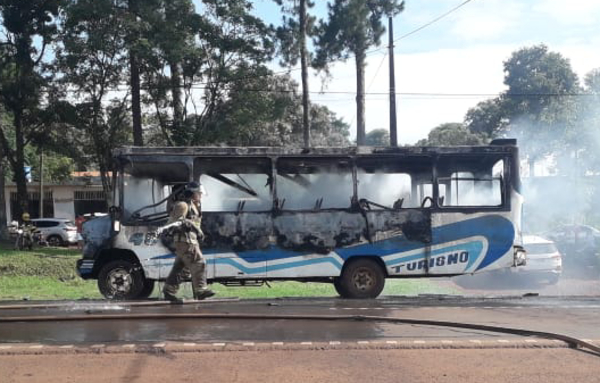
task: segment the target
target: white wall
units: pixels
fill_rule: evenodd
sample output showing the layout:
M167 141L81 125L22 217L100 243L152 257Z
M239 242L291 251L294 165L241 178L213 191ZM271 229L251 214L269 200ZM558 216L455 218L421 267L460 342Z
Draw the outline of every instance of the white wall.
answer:
M54 217L59 218L64 218L73 220L75 219L74 202L74 188L69 186L65 186L61 187L52 187L53 192L54 204Z

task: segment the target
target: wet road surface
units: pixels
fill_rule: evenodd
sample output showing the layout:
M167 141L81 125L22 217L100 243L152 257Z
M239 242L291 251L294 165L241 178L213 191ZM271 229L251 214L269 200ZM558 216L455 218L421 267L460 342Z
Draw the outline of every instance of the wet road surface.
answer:
M47 308L39 303L1 305L0 320L12 317L48 317L46 321L38 322L13 321L0 324L0 346L23 343L56 345L75 344L99 344L169 342L227 343L251 342L256 343L305 343L410 341L415 342L442 341L491 341L523 338L519 336L477 330L427 325L386 323L378 321L341 320L237 319L234 315L345 316L365 316L444 321L499 326L558 333L592 341L600 340L598 325L600 316L600 297L538 297L534 296L480 297L468 298L452 296L422 296L418 297L386 297L375 300L311 299L219 300L191 303L179 306L157 302L153 305L124 302L72 302L50 303ZM223 314L222 318L189 318L131 319L132 316L175 314ZM88 320L98 316L123 316L107 320ZM69 322L60 319L74 316L83 319Z

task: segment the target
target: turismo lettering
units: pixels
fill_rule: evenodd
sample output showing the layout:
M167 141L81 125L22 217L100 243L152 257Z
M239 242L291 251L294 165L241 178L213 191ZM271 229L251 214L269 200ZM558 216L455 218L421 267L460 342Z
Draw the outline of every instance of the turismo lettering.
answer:
M460 252L452 253L431 258L427 260L426 259L422 260L405 263L397 266L394 266L393 269L395 273L400 273L403 271L412 271L425 269L426 270L437 267L448 266L461 263L467 263L469 259L469 253L466 251Z

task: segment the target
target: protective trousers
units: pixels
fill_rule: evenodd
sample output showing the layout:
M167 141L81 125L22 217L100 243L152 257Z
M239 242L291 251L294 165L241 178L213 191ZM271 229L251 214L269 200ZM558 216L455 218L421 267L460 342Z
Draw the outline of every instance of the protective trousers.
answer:
M177 292L181 281L182 270L187 267L191 274L193 294L195 298L199 296L201 292L205 291L207 287L206 272L205 274L206 263L199 247L198 243L174 242L175 248L176 258L173 266L166 280L163 291L174 296Z

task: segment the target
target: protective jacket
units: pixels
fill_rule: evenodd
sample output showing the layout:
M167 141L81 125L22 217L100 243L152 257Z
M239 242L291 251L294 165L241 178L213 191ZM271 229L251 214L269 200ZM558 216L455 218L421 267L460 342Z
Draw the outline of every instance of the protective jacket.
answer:
M183 221L183 225L175 229L174 236L174 242L181 242L193 244L198 244L199 240L201 240L203 236L200 226L201 226L201 212L193 203L181 201L176 203L175 203L170 213L169 224L179 221Z

